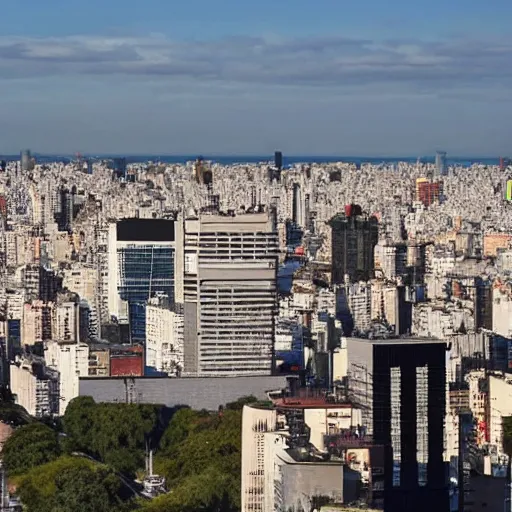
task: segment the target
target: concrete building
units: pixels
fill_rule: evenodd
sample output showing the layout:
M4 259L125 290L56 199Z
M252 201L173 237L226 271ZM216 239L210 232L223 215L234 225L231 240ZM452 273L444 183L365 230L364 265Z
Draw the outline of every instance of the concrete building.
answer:
M374 249L378 242L378 221L376 217L363 215L360 205L348 205L345 209L345 214L339 214L331 219L329 223L332 231L332 284L343 284L345 280L347 274L351 282L366 281L373 277L374 269Z
M59 297L54 307L52 318L52 339L64 342L71 342L78 343L80 340L80 308L77 296L72 296L68 294L64 294Z
M321 497L337 504L349 503L361 498L370 503L378 500L377 495L363 492L368 483L368 472L373 473L368 464L355 467L355 455L360 445L351 443L349 436L351 429L360 419L349 404L328 404L322 399L303 399L292 397L285 400L277 400L273 406L256 404L244 407L242 421L242 512L252 511L269 512L277 510L297 512L314 508L315 500ZM348 443L352 447L348 453Z
M492 291L492 329L495 333L508 338L512 337L512 282L502 282L498 280L494 284Z
M52 322L54 305L51 303L46 303L42 301L32 301L32 303L24 305L22 326L22 339L24 345L33 345L38 342L50 340L52 336Z
M88 375L89 371L89 346L84 343L71 343L52 341L46 344L45 351L45 361L48 366L58 371L60 378L60 401L58 414L62 416L71 400L79 395L79 378Z
M180 375L183 369L184 359L184 354L183 331L184 326L183 305L171 304L168 297L160 295L149 299L146 309L146 366L150 367L173 376Z
M191 375L231 376L242 375L270 375L273 367L274 333L275 316L277 312L277 266L278 256L277 233L272 216L267 213L255 213L232 216L212 215L189 216L185 223L184 286L184 373Z
M499 454L504 454L503 439L503 417L512 416L512 379L507 375L497 373L488 377L488 396L489 418L489 437L490 444L495 445Z
M17 358L10 366L10 382L11 390L15 398L15 402L26 409L31 416L38 418L57 415L59 411L59 375L57 371L46 366L44 359L33 356L23 356Z

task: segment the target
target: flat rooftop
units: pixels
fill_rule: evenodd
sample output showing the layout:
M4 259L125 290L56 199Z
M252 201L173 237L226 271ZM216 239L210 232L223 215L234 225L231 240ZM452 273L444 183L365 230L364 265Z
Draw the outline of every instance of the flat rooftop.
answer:
M384 344L382 345L401 344L445 344L449 343L445 340L433 338L415 337L399 338L377 339L357 338L351 337L347 337L346 340L347 342L351 341L352 342L364 343L373 345Z
M276 408L283 409L348 409L353 407L352 404L345 402L342 403L329 401L322 397L284 397L273 401Z

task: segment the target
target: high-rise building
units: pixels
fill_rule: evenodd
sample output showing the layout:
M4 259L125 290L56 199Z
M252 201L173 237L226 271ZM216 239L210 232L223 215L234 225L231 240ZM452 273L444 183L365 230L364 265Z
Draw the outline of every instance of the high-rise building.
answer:
M141 342L145 341L145 326L146 316L145 309L148 299L158 292L162 292L169 297L171 304L175 299L175 221L161 219L125 219L110 225L108 246L109 256L109 307L110 315L115 317L120 321L129 321L131 340Z
M435 162L437 174L440 176L444 176L446 175L448 171L446 159L447 155L447 153L443 151L437 151L436 154L436 158Z
M28 171L32 169L33 167L33 161L30 150L26 149L22 150L20 154L21 168L22 171Z
M274 326L277 307L277 291L278 236L271 214L264 212L231 216L215 215L188 216L185 222L184 275L184 373L193 375L226 376L270 374L273 368Z
M405 338L386 340L347 338L349 393L353 402L363 409L362 422L375 444L386 446L384 508L385 512L432 511L447 512L449 508L449 492L447 482L447 473L443 457L444 447L444 424L446 401L446 344L443 340L411 339Z
M443 181L431 182L425 178L420 178L416 180L416 200L424 204L425 208L435 203L438 203L442 201L443 187Z
M125 178L126 176L127 165L126 158L114 158L112 163L112 167L115 177L119 179L121 178Z
M332 233L332 284L341 284L345 282L345 275L349 276L350 281L354 282L361 281L367 281L373 277L374 265L374 249L378 242L378 221L376 217L363 215L360 207L355 205L348 205L345 209L345 214L338 214L329 221Z
M274 157L274 164L276 169L281 170L283 165L283 156L281 151L276 151Z
M184 321L182 304L171 304L168 297L164 295L157 295L149 300L146 310L146 366L168 374L168 375L179 376L183 368L183 329Z

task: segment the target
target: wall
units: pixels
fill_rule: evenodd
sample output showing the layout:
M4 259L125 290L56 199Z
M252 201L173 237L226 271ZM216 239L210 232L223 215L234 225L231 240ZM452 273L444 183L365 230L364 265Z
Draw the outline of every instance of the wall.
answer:
M236 400L241 397L252 395L259 399L267 399L267 392L279 390L286 387L286 376L266 377L261 377L246 377L178 378L114 378L80 378L79 387L81 396L91 396L98 402L118 402L133 401L165 405L171 407L179 405L187 405L194 409L217 410L219 406Z
M310 429L310 442L318 449L322 451L325 449L324 440L324 435L329 434L329 424L338 429L350 429L352 420L352 410L350 406L345 408L330 408L308 409L304 409L304 421ZM358 425L357 420L353 424Z
M282 466L283 478L283 498L284 510L298 512L301 510L301 506L306 510L310 509L312 498L319 496L329 496L333 502L343 502L343 466L341 462L337 464L287 464Z

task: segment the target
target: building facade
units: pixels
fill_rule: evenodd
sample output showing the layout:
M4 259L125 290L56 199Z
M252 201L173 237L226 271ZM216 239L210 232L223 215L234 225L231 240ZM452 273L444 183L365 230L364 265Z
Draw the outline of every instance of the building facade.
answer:
M159 219L125 219L115 224L111 224L109 230L109 305L110 315L121 321L129 321L132 342L144 342L146 333L146 314L145 310L148 299L157 292L165 293L173 303L175 299L175 231L174 221ZM127 304L128 318L123 318L123 303Z
M349 387L351 399L362 407L363 413L362 423L366 426L375 443L386 447L384 510L392 512L448 510L448 488L443 454L444 450L444 424L446 405L446 343L439 340L415 339L371 340L367 339L347 338Z
M331 259L332 265L332 284L341 284L345 282L345 276L348 275L351 282L367 281L373 277L374 267L374 249L378 242L378 221L376 217L363 215L360 207L356 205L348 205L344 214L338 214L329 221L332 234L332 255Z
M277 276L278 254L277 231L272 217L267 212L234 216L204 215L185 219L184 278L184 369L185 374L209 376L270 375L273 367L274 333L275 317L277 313Z

